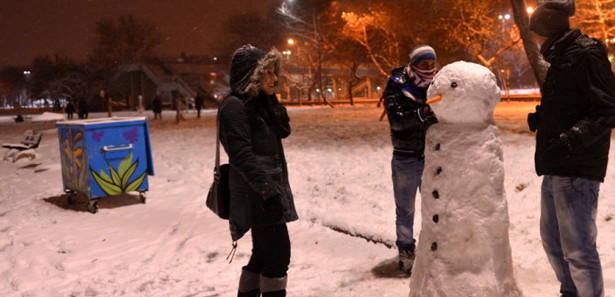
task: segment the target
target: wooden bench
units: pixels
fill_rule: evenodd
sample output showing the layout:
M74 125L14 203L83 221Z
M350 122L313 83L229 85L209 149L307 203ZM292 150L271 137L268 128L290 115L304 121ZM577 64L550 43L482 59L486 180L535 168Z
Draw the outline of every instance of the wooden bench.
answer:
M0 146L9 149L4 156L4 160L8 160L14 158L15 154L21 151L38 148L42 137L42 134L33 130L26 130L24 134L23 140L19 143L4 143Z

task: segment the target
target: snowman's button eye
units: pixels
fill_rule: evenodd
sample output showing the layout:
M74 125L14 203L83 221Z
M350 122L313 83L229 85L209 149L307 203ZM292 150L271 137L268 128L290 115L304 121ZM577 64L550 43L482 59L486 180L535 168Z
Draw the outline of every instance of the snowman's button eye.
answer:
M452 88L455 88L459 85L455 82L452 82L451 85Z

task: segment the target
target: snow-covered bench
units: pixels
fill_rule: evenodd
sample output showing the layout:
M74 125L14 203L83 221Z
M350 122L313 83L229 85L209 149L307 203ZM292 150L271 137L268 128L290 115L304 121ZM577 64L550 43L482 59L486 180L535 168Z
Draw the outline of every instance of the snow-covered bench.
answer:
M24 137L21 143L3 143L1 146L8 149L4 157L4 160L9 160L14 158L16 154L22 151L34 149L38 147L42 138L42 134L33 130L25 130Z

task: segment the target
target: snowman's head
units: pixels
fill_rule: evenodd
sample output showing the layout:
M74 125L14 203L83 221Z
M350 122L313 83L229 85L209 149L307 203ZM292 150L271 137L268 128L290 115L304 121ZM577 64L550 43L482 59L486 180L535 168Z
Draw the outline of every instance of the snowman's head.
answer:
M436 75L432 83L429 87L427 93L428 99L437 96L441 96L441 100L430 104L430 106L434 112L440 123L449 123L470 124L489 123L493 122L493 112L501 97L500 90L496 82L494 74L487 68L478 64L461 61L444 66Z

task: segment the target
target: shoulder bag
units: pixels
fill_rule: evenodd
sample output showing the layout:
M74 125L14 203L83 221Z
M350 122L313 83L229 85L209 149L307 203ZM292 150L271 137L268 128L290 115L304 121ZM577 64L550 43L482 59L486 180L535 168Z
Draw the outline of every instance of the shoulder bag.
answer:
M216 125L216 151L214 173L214 179L210 187L206 201L207 207L215 213L219 217L223 219L229 219L230 200L229 179L229 164L220 164L220 134L219 121L217 118Z

